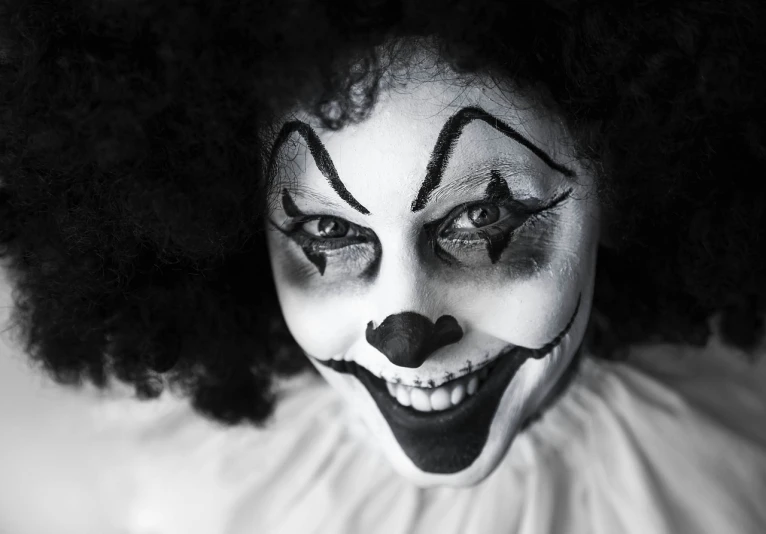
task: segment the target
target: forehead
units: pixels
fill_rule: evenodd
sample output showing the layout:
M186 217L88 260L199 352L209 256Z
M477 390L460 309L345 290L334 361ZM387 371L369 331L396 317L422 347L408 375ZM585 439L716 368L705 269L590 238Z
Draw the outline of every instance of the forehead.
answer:
M383 91L373 111L365 121L334 131L323 128L317 119L305 113L295 113L285 120L299 120L311 126L317 135L344 186L353 197L373 214L383 212L396 217L409 213L411 204L423 183L429 163L438 151L439 137L450 118L464 108L479 108L512 128L532 144L553 158L566 151L564 130L555 116L519 93L508 88L503 89L486 79L468 80L442 77L425 81L412 81L405 85ZM464 175L498 165L540 174L551 173L528 148L504 134L487 121L472 120L458 133L459 137L452 148L444 178L445 183L456 175ZM293 134L281 148L276 180L280 189L288 184L311 195L317 193L323 197L338 197L317 163L315 151L310 150L303 136Z

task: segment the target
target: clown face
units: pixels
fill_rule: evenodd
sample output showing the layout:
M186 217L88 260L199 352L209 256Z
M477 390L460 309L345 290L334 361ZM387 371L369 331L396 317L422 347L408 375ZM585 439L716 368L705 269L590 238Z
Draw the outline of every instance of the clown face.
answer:
M268 242L278 295L289 330L319 371L360 416L395 469L418 484L466 486L480 482L500 463L524 423L540 409L579 349L590 313L598 239L599 213L593 177L572 155L571 138L553 115L514 94L488 83L444 77L385 92L367 121L336 131L325 130L306 114L290 115L275 135L268 172L272 179L268 218Z

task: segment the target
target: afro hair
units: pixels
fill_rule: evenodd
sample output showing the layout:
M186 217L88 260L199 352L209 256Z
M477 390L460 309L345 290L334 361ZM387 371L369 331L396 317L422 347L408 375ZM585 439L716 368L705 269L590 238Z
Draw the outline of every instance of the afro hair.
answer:
M61 383L107 385L113 376L132 385L140 398L156 397L168 386L185 394L200 413L226 424L265 422L276 400L272 378L302 370L306 361L284 326L273 287L262 224L267 186L259 127L296 106L311 111L333 129L364 118L374 105L386 67L386 45L404 40L429 40L445 63L459 73L492 73L522 87L541 87L575 136L578 150L595 168L613 245L600 251L590 348L600 357L616 357L632 344L654 342L705 344L715 317L726 342L748 352L761 341L766 310L766 181L761 174L766 163L766 18L761 0L365 0L287 0L276 2L207 0L3 0L0 15L0 247L14 286L14 321L28 354Z

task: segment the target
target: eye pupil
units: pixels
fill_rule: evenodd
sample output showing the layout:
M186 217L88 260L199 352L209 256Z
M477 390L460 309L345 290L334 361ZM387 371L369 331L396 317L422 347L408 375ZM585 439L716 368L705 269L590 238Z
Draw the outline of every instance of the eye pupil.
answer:
M321 217L317 223L317 229L318 233L321 237L332 238L344 237L348 231L348 224L343 221L330 217Z
M499 207L489 204L474 207L468 211L467 215L470 220L476 227L480 227L492 224L499 219Z

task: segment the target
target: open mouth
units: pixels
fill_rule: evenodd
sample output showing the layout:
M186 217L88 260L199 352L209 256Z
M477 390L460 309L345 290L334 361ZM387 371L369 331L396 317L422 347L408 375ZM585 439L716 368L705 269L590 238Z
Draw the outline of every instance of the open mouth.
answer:
M396 399L401 405L411 407L418 412L442 411L451 409L459 405L475 394L484 382L498 361L497 358L479 370L436 387L432 388L424 388L386 382L386 386L391 397Z
M470 466L479 456L485 445L491 425L503 394L521 366L530 358L541 359L560 349L562 342L569 332L579 310L580 298L567 325L554 339L538 350L516 346L501 352L491 363L474 372L435 388L417 388L406 386L403 394L397 383L395 392L391 384L352 361L332 360L319 362L338 372L355 376L367 389L403 450L416 466L426 472L446 474L459 472ZM453 393L457 402L453 403Z
M335 360L322 361L321 363L337 372L355 376L380 392L387 390L390 398L396 400L402 407L408 407L417 412L439 412L453 409L467 401L481 389L487 380L490 374L494 374L496 368L503 358L511 354L515 346L509 345L487 364L479 369L435 387L419 387L389 382L374 375L353 361Z

